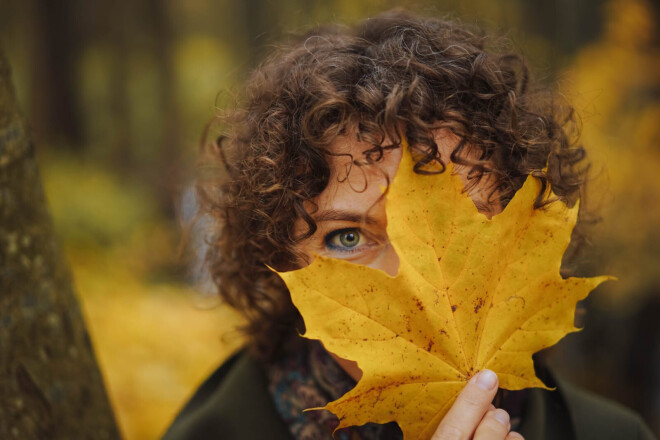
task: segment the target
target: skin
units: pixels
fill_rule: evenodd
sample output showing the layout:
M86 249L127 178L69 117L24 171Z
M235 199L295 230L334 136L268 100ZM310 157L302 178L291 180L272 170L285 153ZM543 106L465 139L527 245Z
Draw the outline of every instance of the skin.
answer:
M398 256L387 238L385 202L381 189L391 181L396 173L402 154L402 148L386 149L382 158L378 163L359 167L352 164L353 160L364 160L363 152L372 148L371 144L358 141L354 134L337 138L330 148L335 155L329 158L332 174L327 188L306 207L316 221L318 228L313 236L300 243L300 249L310 262L315 254L337 258L379 269L393 276L397 273L399 262ZM472 378L436 430L432 440L454 440L465 439L484 440L521 439L520 433L510 432L509 416L504 410L495 408L491 403L498 389L498 378L492 371L484 370ZM490 217L500 212L502 208L497 197L491 197L492 180L485 178L475 184L470 184L468 176L469 167L457 165L455 171L466 187L466 191L480 211ZM441 159L446 163L459 140L446 131L438 130L435 135L435 140L438 145ZM355 362L340 358L331 353L340 366L357 381L362 373ZM473 153L467 150L464 157L474 159ZM389 145L386 139L382 146ZM305 226L297 224L300 230Z

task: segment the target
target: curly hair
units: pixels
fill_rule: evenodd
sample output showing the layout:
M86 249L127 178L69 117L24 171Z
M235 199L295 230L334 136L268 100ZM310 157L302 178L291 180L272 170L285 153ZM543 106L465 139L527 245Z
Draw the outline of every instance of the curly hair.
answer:
M304 205L322 192L330 179L329 146L339 135L356 132L359 139L374 146L363 153L367 162L378 161L387 147L399 146L403 137L421 156L414 169L423 174L427 165L440 161L433 132L444 128L460 139L449 159L470 166L470 182L477 182L484 174L493 175L496 186L493 191L505 206L530 173L541 181L543 188L537 199L537 209L549 202L542 197L548 184L557 196L570 206L580 195L587 167L584 149L577 142L577 122L571 106L558 104L551 93L531 88L528 70L522 56L502 51L503 45L482 32L452 21L418 17L396 9L350 27L331 26L314 29L271 55L252 73L238 107L220 117L226 132L206 150L201 166L224 170L199 177L197 188L203 213L213 216L217 225L207 257L210 271L224 301L243 314L247 322L244 329L258 355L270 359L281 354L304 326L281 279L269 269L290 270L301 265L295 246L317 229ZM308 226L302 235L293 228L297 219ZM467 147L478 154L460 154ZM386 138L392 145L382 146Z

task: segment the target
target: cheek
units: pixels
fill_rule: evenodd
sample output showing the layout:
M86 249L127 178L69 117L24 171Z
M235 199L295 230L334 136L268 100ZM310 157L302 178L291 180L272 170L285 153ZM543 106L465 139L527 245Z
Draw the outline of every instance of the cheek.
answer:
M389 242L387 245L383 247L377 259L376 259L370 264L368 266L382 271L392 277L396 276L398 272L399 263L399 259L398 255L393 247Z

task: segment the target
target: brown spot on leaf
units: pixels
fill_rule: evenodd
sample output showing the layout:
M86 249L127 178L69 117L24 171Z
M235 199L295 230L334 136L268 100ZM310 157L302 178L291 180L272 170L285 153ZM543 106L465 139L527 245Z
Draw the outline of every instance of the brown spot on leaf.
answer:
M484 299L480 297L477 299L474 309L474 313L476 314L484 304Z
M457 308L457 305L453 305L451 306L452 312L455 312Z

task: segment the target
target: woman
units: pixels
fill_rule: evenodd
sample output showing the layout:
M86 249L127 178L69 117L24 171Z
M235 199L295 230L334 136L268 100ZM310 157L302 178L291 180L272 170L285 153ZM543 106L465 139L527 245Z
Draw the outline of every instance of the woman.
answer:
M487 51L490 41L483 34L451 22L410 16L402 12L388 12L350 28L332 27L317 29L272 55L250 78L243 106L224 120L231 129L210 151L204 164L223 163L224 175L211 174L198 182L202 208L216 219L219 227L207 259L223 300L244 314L250 349L231 358L201 387L166 434L167 439L196 438L330 438L338 419L324 411L302 412L305 408L322 406L351 389L362 374L356 364L327 352L320 343L299 338L304 326L281 279L267 267L282 271L303 267L316 254L345 259L396 274L399 259L387 239L384 197L379 189L393 179L399 163L403 138L422 156L414 171L428 174L451 160L476 206L488 216L500 212L530 173L547 185L567 204L574 204L584 185L585 153L572 136L573 119L572 109L555 105L547 96L530 88L527 69L520 56ZM545 438L630 438L651 438L636 417L559 383L560 393L531 390L498 393L495 373L483 370L470 381L438 428L434 439L517 439L519 429L530 439ZM335 439L401 438L397 425L392 424L348 428L335 433ZM550 386L556 385L549 372L538 371Z

